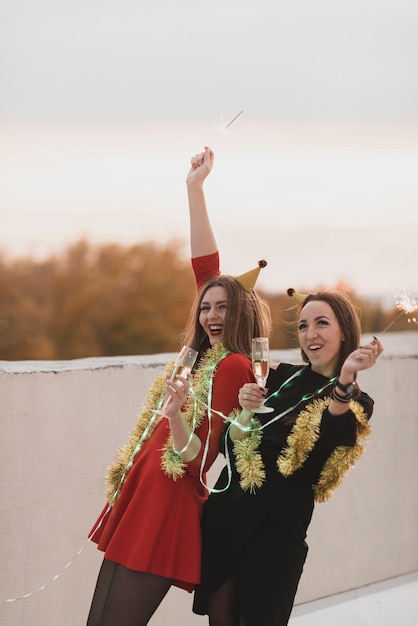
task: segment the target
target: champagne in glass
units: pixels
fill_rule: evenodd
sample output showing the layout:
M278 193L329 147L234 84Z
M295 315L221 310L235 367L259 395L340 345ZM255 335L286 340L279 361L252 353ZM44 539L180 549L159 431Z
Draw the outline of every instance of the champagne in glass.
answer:
M267 337L258 337L252 339L252 360L253 372L257 382L260 387L264 387L268 376L270 364L269 341ZM254 413L269 413L275 410L271 407L267 407L263 405L263 406L252 409Z
M170 380L179 385L179 381L176 382L176 376L181 376L186 378L190 375L195 362L198 355L197 351L187 346L183 346L176 358L170 376ZM167 395L164 400L163 404L159 410L155 410L154 412L164 416L170 399Z

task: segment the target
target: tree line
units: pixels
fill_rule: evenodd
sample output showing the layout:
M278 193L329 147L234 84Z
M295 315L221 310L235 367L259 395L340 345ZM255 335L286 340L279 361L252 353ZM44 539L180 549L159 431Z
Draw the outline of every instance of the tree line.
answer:
M58 360L97 356L110 356L174 352L178 350L181 340L181 334L187 321L195 292L194 278L189 261L183 261L179 254L179 242L174 241L164 246L153 243L143 243L130 246L115 244L92 245L87 240L81 240L44 260L29 258L10 259L0 255L0 360ZM273 318L272 349L287 349L297 346L295 318L295 302L285 293L261 293L270 304ZM386 312L378 301L363 300L350 291L350 297L360 311L363 333L378 333L400 312L396 309ZM403 315L397 322L396 331L412 328Z

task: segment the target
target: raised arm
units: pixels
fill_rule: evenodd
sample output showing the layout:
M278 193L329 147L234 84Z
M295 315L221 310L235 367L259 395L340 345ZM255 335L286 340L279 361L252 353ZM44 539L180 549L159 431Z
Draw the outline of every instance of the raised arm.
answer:
M190 234L191 254L192 258L202 257L217 252L217 245L208 214L206 204L203 188L204 181L212 169L214 161L214 154L210 148L206 147L203 152L192 157L191 162L191 167L186 178L189 205L190 221Z

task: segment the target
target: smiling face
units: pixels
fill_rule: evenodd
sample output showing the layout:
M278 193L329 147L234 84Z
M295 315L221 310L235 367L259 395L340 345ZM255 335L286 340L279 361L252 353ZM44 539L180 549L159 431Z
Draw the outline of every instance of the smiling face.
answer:
M300 316L298 327L298 331L299 341L302 349L311 364L311 369L314 371L330 378L337 373L337 365L339 360L341 345L344 340L344 336L335 314L331 307L327 302L319 300L310 300L302 309Z
M223 337L223 333L227 307L227 293L224 287L218 286L208 288L202 299L200 306L199 321L202 327L208 336L211 346L221 342Z

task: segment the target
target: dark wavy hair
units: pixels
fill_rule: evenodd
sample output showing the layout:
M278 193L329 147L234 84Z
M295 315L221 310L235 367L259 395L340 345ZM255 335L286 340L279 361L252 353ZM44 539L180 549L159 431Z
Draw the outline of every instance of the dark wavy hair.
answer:
M199 321L201 303L208 289L215 287L222 287L226 290L227 303L222 342L227 350L234 353L240 353L250 357L252 348L252 338L260 336L269 337L271 330L271 318L270 309L266 301L253 290L248 292L234 276L222 275L212 278L204 284L194 302L186 329L183 335L183 343L198 350L200 354L211 346L207 335Z
M348 355L359 347L360 343L361 333L360 318L357 310L344 292L337 290L323 291L307 295L300 307L299 316L307 304L312 301L320 301L328 303L335 315L344 336L344 340L341 344L341 347L335 375L339 374L343 364ZM309 359L301 348L301 352L303 360L308 363Z

